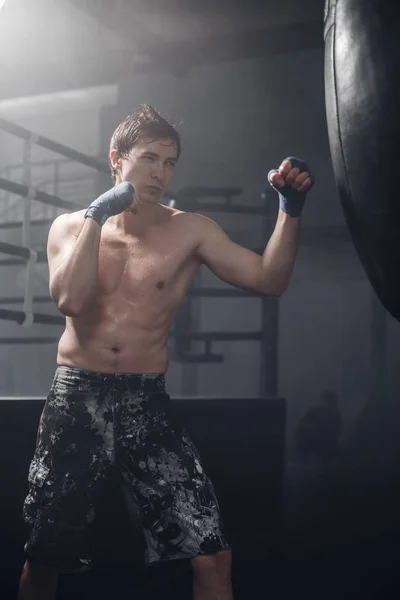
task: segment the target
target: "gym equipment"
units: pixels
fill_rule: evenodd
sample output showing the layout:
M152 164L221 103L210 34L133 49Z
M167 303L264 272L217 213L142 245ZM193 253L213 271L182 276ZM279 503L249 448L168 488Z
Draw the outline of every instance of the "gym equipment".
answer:
M325 8L325 88L328 131L335 178L344 214L357 251L374 290L385 307L395 319L400 320L400 248L398 237L400 222L400 204L398 200L397 166L400 156L400 84L398 78L400 59L398 43L400 35L400 3L395 0L327 0Z

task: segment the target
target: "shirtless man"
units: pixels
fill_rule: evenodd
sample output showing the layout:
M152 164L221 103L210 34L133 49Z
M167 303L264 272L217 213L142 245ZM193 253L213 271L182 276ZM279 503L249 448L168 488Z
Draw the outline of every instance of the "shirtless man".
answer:
M304 162L287 158L277 171L270 172L269 181L280 194L280 211L274 231L262 257L232 242L215 222L198 214L187 213L164 206L159 202L171 180L181 151L178 131L150 107L144 106L118 126L111 139L109 158L115 185L83 211L62 215L53 222L48 239L48 258L50 274L50 292L60 311L66 315L66 328L59 343L56 373L40 420L35 453L29 469L29 492L22 511L30 532L25 547L26 559L20 582L20 600L55 600L58 573L86 569L91 567L90 527L95 517L97 502L111 468L117 472L133 513L139 517L146 543L147 564L176 559L190 559L193 567L193 598L197 600L232 600L230 576L231 555L213 488L190 438L171 413L171 401L165 390L164 376L168 366L167 335L174 316L198 268L204 263L225 282L263 294L280 296L289 284L297 250L301 209L313 179Z

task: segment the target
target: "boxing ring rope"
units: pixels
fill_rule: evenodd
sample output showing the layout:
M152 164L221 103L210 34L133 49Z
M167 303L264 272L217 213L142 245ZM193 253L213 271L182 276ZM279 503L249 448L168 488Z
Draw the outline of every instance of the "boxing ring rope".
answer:
M20 257L26 260L29 260L31 252L29 248L14 245L4 242L0 242L0 252L14 256ZM45 252L40 250L36 252L37 256L38 262L47 262L47 257Z
M9 346L10 345L36 345L40 344L44 345L58 342L58 338L54 337L17 337L19 338L11 337L0 337L0 345L5 345Z
M32 199L47 205L63 208L67 210L80 210L86 207L70 201L64 200L58 197L39 190L34 190ZM27 185L22 184L0 177L0 188L19 196L26 197L32 192Z
M96 158L84 154L52 140L44 136L34 134L28 130L20 126L0 118L0 130L30 142L41 147L58 154L73 161L78 162L89 167L93 168L98 171L110 175L109 167L106 163Z
M64 317L60 317L55 315L51 315L40 313L33 313L32 318L32 323L37 323L49 325L63 325L65 321ZM21 325L24 323L26 316L25 312L21 311L17 311L5 309L0 309L0 319L11 321L13 321Z

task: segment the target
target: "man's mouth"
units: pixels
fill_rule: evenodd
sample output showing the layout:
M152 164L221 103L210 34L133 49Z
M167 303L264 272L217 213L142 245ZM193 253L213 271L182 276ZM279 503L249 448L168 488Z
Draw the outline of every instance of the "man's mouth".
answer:
M147 188L153 191L162 192L162 188L158 186L150 185L148 186L147 187Z

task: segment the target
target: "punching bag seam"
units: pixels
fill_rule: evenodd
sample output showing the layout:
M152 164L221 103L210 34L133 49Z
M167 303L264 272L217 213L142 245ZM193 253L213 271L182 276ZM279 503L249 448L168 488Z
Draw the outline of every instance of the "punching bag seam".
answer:
M323 35L325 42L328 35L329 35L330 29L334 26L336 9L336 1L330 0L326 0L325 4L324 15L324 30Z
M335 56L336 48L336 3L331 6L331 11L330 18L332 18L332 23L329 28L329 32L332 28L332 69L334 93L335 118L339 142L341 160L344 174L346 181L347 187L351 196L353 195L348 174L347 164L345 158L345 150L342 136L341 121L339 116L340 110L337 82L337 76ZM353 215L351 221L348 225L351 232L353 235L357 230L357 235L360 237L364 234L356 224ZM363 260L359 253L358 248L357 251L362 264L363 264ZM339 191L339 196L341 197L340 189Z
M333 22L326 31L325 29L324 36L324 41L327 38L330 32L330 31L334 26Z
M351 188L346 164L345 160L343 142L340 122L339 113L338 90L337 85L336 62L334 59L335 58L336 44L336 39L335 14L331 27L333 30L332 35L333 39L332 48L333 79L334 89L334 98L336 111L335 112L335 117L336 121L339 140L341 158L348 188L351 195Z

